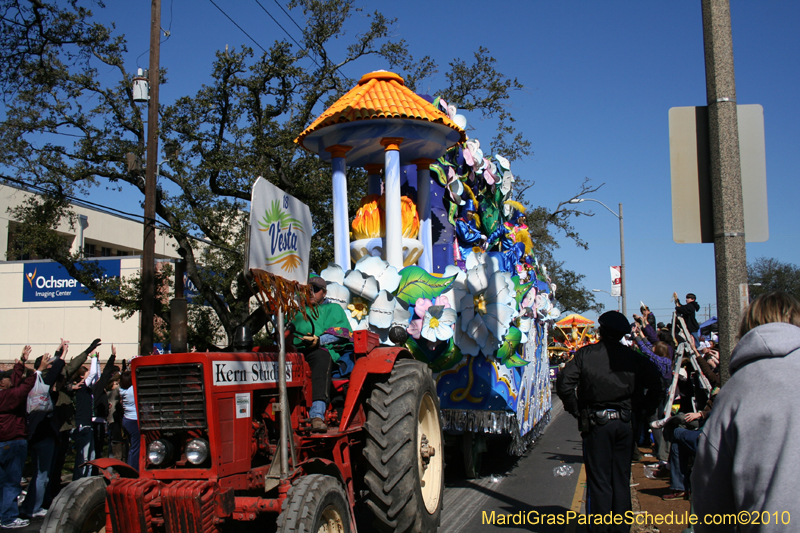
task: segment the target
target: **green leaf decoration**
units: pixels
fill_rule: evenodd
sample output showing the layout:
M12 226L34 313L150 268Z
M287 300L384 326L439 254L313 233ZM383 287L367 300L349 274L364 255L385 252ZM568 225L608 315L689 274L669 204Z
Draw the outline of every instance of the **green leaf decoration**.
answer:
M430 359L427 354L425 350L420 345L413 337L409 336L407 342L406 340L405 346L411 353L414 358L427 364L430 364Z
M495 354L498 359L508 367L521 366L529 364L516 356L516 348L520 343L522 336L521 331L517 328L512 326L506 335L501 346Z
M525 361L520 358L515 354L512 354L505 362L506 367L509 368L526 366L531 362Z
M456 203L450 202L448 208L448 219L450 223L454 226L455 226L458 207Z
M429 168L434 171L436 175L437 180L442 187L445 187L447 183L446 173L442 167L437 165L434 165Z
M521 283L518 274L512 277L515 287L516 294L515 297L517 303L517 307L519 310L519 307L526 294L533 288L533 281L529 281L528 283Z
M480 201L480 210L481 224L484 234L489 235L495 231L500 224L500 219L501 211L495 202L487 196L483 196Z
M401 280L397 290L394 293L396 297L409 305L413 305L418 298L434 299L449 290L455 279L455 276L445 278L433 276L421 268L413 265L404 268L401 272Z
M446 343L441 343L444 349L437 349L434 353L427 349L427 344L424 340L418 341L410 337L406 343L406 347L411 352L415 359L425 362L428 365L432 372L437 373L452 368L464 359L462 354L452 338Z

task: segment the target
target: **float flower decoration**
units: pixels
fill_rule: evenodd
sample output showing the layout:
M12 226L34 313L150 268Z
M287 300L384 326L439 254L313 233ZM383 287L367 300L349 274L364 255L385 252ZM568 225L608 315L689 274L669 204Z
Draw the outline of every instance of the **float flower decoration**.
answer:
M354 268L346 273L339 265L331 263L319 275L328 282L328 300L340 304L348 316L353 331L370 330L380 335L382 344L394 345L389 338L389 332L392 327L399 326L405 329L411 317L407 304L392 294L399 289L403 278L397 270L379 257L365 256L356 263ZM446 279L443 287L450 286ZM438 282L442 282L441 278L435 278Z
M416 318L412 319L406 331L417 341L421 336L429 341L434 343L450 339L453 335L453 327L456 321L457 315L455 310L451 308L448 298L445 296L440 296L433 300L425 298L418 298L413 307ZM446 325L449 326L449 333L443 329L437 329ZM427 335L425 332L425 327L426 323L428 326Z
M433 343L448 340L454 336L453 327L457 319L457 315L455 311L442 305L435 305L428 308L425 314L421 330L421 336Z
M446 188L453 202L458 205L464 205L465 201L461 198L465 190L463 184L456 173L453 167L448 167L447 171Z
M465 286L468 292L462 297L459 305L460 313L457 326L456 341L463 353L476 356L480 352L491 355L498 350L502 343L499 339L503 339L510 329L512 320L517 316L516 290L511 276L508 272L494 271L492 262L476 265L468 271Z

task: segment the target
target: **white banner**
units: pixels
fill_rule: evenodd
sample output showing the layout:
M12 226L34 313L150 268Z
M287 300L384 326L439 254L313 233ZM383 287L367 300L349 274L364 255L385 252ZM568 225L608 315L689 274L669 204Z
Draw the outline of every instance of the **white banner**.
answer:
M610 266L611 280L611 295L615 297L621 296L621 281L620 266Z
M259 362L237 361L214 361L212 371L214 386L223 386L249 384L264 383L278 383L278 365L277 361L263 361ZM292 381L292 363L287 361L285 374L287 383Z
M305 284L308 278L310 245L312 230L312 220L308 206L286 193L260 176L254 184L251 198L250 235L246 269L257 268L289 280Z

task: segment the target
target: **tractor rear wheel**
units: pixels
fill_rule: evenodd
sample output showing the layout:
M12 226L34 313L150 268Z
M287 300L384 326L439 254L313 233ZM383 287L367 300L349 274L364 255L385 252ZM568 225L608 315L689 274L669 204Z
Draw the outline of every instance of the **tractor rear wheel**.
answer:
M105 499L107 486L104 477L94 476L80 479L72 482L64 489L58 495L52 503L43 523L40 529L41 533L105 533L106 520Z
M364 456L369 466L364 479L369 490L366 502L375 517L374 526L379 532L424 533L436 531L439 525L444 485L443 444L438 397L430 369L424 363L411 359L397 360L387 380L376 382L366 405L367 418L365 423L366 437Z
M350 525L351 509L344 489L339 481L333 477L319 474L311 474L302 477L290 488L277 522L278 532L283 533L295 532L300 533L349 533L351 529Z

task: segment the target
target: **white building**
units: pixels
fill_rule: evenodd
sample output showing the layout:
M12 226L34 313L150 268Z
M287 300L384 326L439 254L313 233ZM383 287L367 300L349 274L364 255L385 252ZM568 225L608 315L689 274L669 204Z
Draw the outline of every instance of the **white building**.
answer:
M27 343L33 347L32 357L56 350L61 338L71 341L70 355L77 355L96 338L102 338L101 357L104 361L110 354L111 343L116 346L119 357L128 358L137 354L139 338L139 313L124 321L115 318L112 309L92 309L93 298L80 290L79 284L58 264L48 260L15 257L7 255L14 240L24 238L16 221L12 219L8 209L22 204L32 193L19 188L0 184L0 308L0 363L8 363L17 358ZM80 219L74 230L63 224L58 230L70 244L73 252L83 249L85 257L96 257L109 275L129 276L140 271L143 235L143 222L84 206L74 205L73 209ZM156 240L156 259L168 260L178 258L176 241L157 233Z

